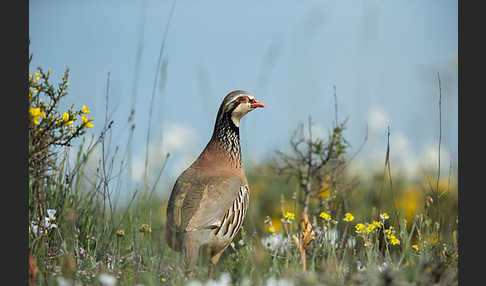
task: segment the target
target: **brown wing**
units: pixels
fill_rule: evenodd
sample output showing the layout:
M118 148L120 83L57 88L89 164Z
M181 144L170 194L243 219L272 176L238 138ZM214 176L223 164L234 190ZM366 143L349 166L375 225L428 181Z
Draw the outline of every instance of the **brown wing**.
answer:
M243 183L240 177L234 176L229 177L215 176L205 176L197 175L190 170L186 170L177 180L172 191L167 210L168 226L172 226L177 232L186 231L192 231L216 226L223 216L225 211L230 207L237 196Z

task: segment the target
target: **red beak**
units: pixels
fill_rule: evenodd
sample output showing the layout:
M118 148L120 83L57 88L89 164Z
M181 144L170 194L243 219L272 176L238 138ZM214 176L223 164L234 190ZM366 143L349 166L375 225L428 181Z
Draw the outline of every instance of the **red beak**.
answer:
M262 107L262 108L266 106L262 103L264 102L259 101L256 99L255 98L253 103L251 103L250 107L253 108Z

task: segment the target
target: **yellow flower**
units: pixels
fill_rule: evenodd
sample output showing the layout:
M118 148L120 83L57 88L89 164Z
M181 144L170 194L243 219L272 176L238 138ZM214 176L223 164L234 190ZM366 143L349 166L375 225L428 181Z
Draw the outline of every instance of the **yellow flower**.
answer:
M372 223L372 225L373 225L378 228L382 227L381 226L381 223L377 221L374 220Z
M332 219L330 215L324 212L321 212L320 217L328 221L330 221Z
M275 228L273 226L269 226L271 227L268 227L268 230L272 233L276 232L275 231Z
M30 107L29 110L30 115L33 117L33 121L35 125L38 125L40 122L40 117L45 118L45 114L44 111L41 111L40 108L38 108Z
M389 218L389 215L385 212L381 214L380 213L380 218L383 220L385 220Z
M365 228L365 225L361 223L358 223L355 227L357 233L360 233L364 232Z
M40 76L38 73L33 73L32 76L33 79L34 77L34 83L35 83L39 80Z
M399 239L394 236L395 235L390 235L390 238L392 245L400 244L400 243Z
M386 234L388 239L392 244L393 245L400 244L400 241L394 234L393 235L391 230L387 229L386 231L385 229L385 234Z
M91 112L87 107L83 105L81 109L81 112L85 114L89 114Z
M405 217L408 221L412 220L413 216L420 211L421 207L423 203L423 197L421 189L416 185L411 185L406 188L406 190L400 194L397 198L397 205L401 210Z
M90 122L94 120L95 119L89 119L85 116L83 116L82 115L81 120L85 125L85 127L90 128L94 127L94 125Z
M354 216L349 212L345 214L345 216L344 221L349 222L353 221L354 220Z
M319 196L323 199L327 199L330 195L330 187L328 183L324 181L325 182L322 182L319 192Z
M417 251L419 250L419 248L417 244L413 244L411 247Z
M69 113L65 112L66 113L63 113L62 117L63 121L68 121L69 119Z
M66 122L65 121L64 126L68 126L74 123L74 122L75 121L71 120Z
M326 191L319 192L319 197L323 198L321 199L327 199L330 195L330 191L328 190L324 190Z
M282 227L282 223L281 219L277 218L269 218L269 221L266 222L267 225L273 227L275 232L277 232L281 231Z
M139 230L140 232L144 232L151 233L152 231L151 227L147 224L142 224Z
M366 232L369 233L375 229L377 227L373 224L370 224L366 226Z
M322 182L320 189L321 193L323 191L325 191L329 189L329 185L328 183L324 181L325 182Z
M295 220L295 214L291 212L287 211L286 210L285 217L286 219Z
M39 116L41 111L40 112L40 108L38 108L30 107L29 112L31 115L32 116Z

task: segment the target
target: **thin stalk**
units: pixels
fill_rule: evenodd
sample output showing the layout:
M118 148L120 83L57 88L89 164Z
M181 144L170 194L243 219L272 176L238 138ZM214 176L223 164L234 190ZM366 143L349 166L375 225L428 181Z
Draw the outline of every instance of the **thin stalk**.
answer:
M153 110L153 106L159 74L161 67L161 62L163 53L165 46L166 41L168 32L173 14L174 14L175 6L177 0L174 0L171 9L166 27L164 34L163 40L161 44L159 56L157 63L156 71L154 81L151 99L150 104L148 124L146 143L145 166L145 171L144 178L147 186L148 175L149 153L150 132L151 128L152 114Z
M437 74L439 86L439 133L438 154L438 169L437 174L436 189L437 197L438 209L438 213L439 229L441 226L441 217L440 198L440 193L439 186L441 161L440 160L441 155L440 154L441 150L442 130L442 114L441 110L442 98L442 92L441 81L439 71ZM440 241L440 230L438 233L438 238Z
M390 126L388 126L387 135L387 150L386 155L385 168L387 169L390 182L390 187L392 199L392 201L394 209L395 220L398 222L399 221L397 209L395 199L393 187L393 184L391 172L390 153Z

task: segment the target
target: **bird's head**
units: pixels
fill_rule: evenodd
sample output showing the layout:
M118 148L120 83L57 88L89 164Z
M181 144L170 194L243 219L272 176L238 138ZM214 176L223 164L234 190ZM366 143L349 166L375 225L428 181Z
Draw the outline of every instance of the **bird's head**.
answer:
M239 127L239 123L242 117L251 111L257 108L266 106L262 102L258 100L252 95L249 92L241 90L236 90L229 93L224 99L222 103L218 112L218 120L226 114L229 116L236 127Z

